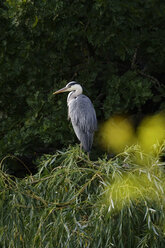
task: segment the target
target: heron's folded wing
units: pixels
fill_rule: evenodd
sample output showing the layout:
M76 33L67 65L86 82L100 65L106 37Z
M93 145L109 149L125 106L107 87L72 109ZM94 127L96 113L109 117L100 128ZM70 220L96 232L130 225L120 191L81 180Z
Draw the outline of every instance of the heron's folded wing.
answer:
M85 132L94 132L97 128L97 122L95 110L92 103L88 97L84 95L80 95L72 101L69 105L69 115L71 119L71 121L73 125L77 125L79 128Z

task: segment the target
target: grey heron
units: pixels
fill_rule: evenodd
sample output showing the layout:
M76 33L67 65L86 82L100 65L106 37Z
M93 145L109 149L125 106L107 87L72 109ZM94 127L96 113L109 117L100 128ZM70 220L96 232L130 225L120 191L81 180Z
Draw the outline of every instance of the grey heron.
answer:
M90 151L93 143L93 135L97 128L97 121L96 114L95 110L91 101L88 97L83 94L82 95L83 90L81 86L81 85L74 81L68 83L65 87L53 93L54 94L58 94L64 92L70 92L67 98L68 114L69 120L70 118L75 133L80 142L80 146L82 146L85 151L89 154Z

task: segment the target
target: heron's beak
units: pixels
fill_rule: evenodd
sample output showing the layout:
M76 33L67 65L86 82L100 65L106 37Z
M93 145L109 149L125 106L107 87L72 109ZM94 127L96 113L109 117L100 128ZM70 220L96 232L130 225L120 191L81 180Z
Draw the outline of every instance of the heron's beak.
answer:
M57 94L68 91L68 88L66 87L63 88L59 90L54 92L53 94Z

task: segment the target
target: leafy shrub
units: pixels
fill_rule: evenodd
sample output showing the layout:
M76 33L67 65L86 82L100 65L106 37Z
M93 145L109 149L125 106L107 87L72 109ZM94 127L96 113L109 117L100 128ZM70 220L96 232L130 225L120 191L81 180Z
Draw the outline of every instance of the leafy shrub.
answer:
M164 146L153 156L144 154L138 146L132 146L127 149L121 154L109 160L106 157L94 162L89 161L85 155L80 156L79 146L58 152L54 155L44 155L37 163L39 171L33 176L31 175L23 179L19 179L9 176L0 169L0 177L1 193L0 204L1 208L0 219L0 243L1 247L90 247L131 247L151 247L156 248L164 247L165 243L164 230L165 217L164 200L164 186L165 182L163 165L160 161L159 157ZM137 156L141 158L141 166L136 161Z

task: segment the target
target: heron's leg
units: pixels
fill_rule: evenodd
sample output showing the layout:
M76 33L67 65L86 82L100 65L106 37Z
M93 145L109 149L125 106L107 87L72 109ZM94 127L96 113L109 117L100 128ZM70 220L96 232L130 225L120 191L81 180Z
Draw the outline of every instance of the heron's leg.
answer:
M82 156L82 144L80 142L80 156Z
M83 151L81 142L80 145L80 156L82 156L82 151ZM90 152L87 152L87 156L90 161Z
M87 152L88 160L90 160L90 152Z

